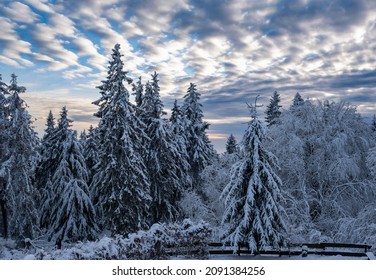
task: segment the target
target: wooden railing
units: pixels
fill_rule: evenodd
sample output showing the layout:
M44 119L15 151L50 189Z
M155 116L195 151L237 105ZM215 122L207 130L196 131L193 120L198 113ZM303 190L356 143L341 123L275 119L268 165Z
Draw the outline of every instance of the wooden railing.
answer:
M335 243L303 243L301 244L291 244L278 250L274 249L266 250L260 250L257 254L263 255L292 256L297 256L301 255L303 257L312 254L330 256L341 255L339 256L362 257L366 257L370 258L374 255L370 251L372 246L364 244L357 244ZM255 252L249 249L248 245L244 243L239 243L236 249L228 243L213 242L208 244L209 248L209 254L213 255L217 255L219 254L223 255L236 254L240 255L247 254L255 254Z

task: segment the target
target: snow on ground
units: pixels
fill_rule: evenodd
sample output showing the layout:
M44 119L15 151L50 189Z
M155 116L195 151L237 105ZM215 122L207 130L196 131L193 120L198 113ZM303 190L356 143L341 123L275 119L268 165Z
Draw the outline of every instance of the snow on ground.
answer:
M78 245L65 248L61 250L56 250L53 244L48 244L48 246L42 249L35 249L23 250L12 248L8 243L6 247L2 241L0 244L0 260L35 260L39 259L48 260L52 259L61 260L68 260L75 259L79 255L85 259L106 259L111 258L111 255L116 255L116 249L109 238L98 243L94 243L83 245ZM360 257L347 257L338 255L336 256L326 256L311 254L305 257L299 256L294 256L262 255L240 255L235 254L231 255L209 255L208 260L368 260L368 256ZM170 260L182 260L193 259L185 256L171 256Z

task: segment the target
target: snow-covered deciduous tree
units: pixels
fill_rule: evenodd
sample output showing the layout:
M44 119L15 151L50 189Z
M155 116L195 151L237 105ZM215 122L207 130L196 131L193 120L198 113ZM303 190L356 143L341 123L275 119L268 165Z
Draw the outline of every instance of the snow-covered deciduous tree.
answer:
M228 223L228 227L224 235L224 241L230 241L235 247L239 243L248 243L251 250L257 252L266 246L270 246L279 247L284 241L284 234L286 229L285 218L285 212L282 206L281 188L282 182L276 173L278 167L276 157L266 149L264 143L266 136L266 128L256 117L256 107L251 106L251 111L252 119L249 123L242 140L244 152L244 157L234 164L231 170L230 179L221 196L225 203L225 209L223 217L223 224Z
M6 136L7 150L5 154L5 159L1 161L1 168L0 173L5 186L2 199L5 200L5 220L8 224L6 228L11 236L16 239L32 238L37 234L39 221L35 202L38 195L32 181L35 168L35 164L37 156L37 151L38 139L34 131L31 126L30 116L26 109L27 107L24 101L20 96L27 88L17 85L17 75L11 74L11 81L7 90L9 97L6 98L7 118L7 131Z
M371 178L376 179L376 147L374 147L369 150L366 157L366 161L367 167L369 170Z
M342 217L353 216L355 212L359 210L360 201L370 195L365 191L364 182L368 176L368 169L366 165L366 156L368 151L374 144L370 130L369 125L364 122L354 107L342 102L314 102L307 100L301 105L296 107L292 110L285 110L280 117L280 124L270 127L269 134L272 140L267 142L267 147L279 158L281 169L278 173L284 183L285 208L290 218L291 235L301 235L303 239L309 228L314 228L324 235L332 236L335 228L334 224Z
M208 138L206 131L210 125L203 121L203 116L202 105L200 102L200 98L201 94L197 91L195 84L191 83L184 98L182 109L183 116L186 118L186 126L185 130L187 135L187 149L189 157L189 163L191 167L192 187L197 189L200 191L201 186L200 179L200 174L205 167L210 164L215 154L214 149Z
M87 182L88 176L85 160L82 154L82 147L76 137L76 132L70 129L70 121L67 115L67 109L63 107L55 134L58 138L54 153L58 156L57 160L58 164L51 180L50 191L51 208L50 211L50 221L48 229L49 238L73 241L82 240L92 240L96 237L98 230L95 218L95 212L94 207L90 199Z
M208 215L201 217L201 219L211 223L211 225L220 231L221 226L221 222L224 210L224 206L221 200L220 201L220 196L226 186L230 180L230 172L231 168L239 159L239 155L236 153L229 154L225 152L215 159L212 164L207 166L203 171L201 175L203 182L203 192L205 199L203 202L208 209Z
M201 195L198 195L196 191L192 189L188 189L183 191L181 199L179 202L182 211L181 215L185 218L188 218L194 221L199 221L203 220L211 222L215 220L214 214L209 207L204 201Z
M371 125L372 132L376 132L376 114L374 114Z
M113 234L126 234L147 227L150 202L150 184L142 153L148 140L145 130L146 126L135 113L136 107L129 102L129 92L123 83L132 81L124 70L120 52L120 45L116 44L112 53L112 58L109 64L107 78L100 87L101 98L94 102L99 108L96 114L100 119L98 127L98 162L95 167L95 171L90 188L93 192L94 203L101 218L102 226Z
M279 105L280 101L280 96L277 91L275 91L272 96L270 100L270 104L267 106L267 110L265 111L266 115L265 120L268 124L268 126L270 126L274 124L278 121L279 116L281 115L281 110L279 109L283 106Z
M158 83L158 73L152 74L152 82L146 84L146 87L143 104L143 119L147 127L146 132L150 140L148 143L146 155L146 164L150 183L151 195L152 199L151 208L152 222L170 222L176 220L179 215L179 207L177 202L180 199L183 186L187 184L186 180L189 166L186 157L182 155L178 145L166 119L161 118L166 114L163 110L163 105L160 99L160 89Z

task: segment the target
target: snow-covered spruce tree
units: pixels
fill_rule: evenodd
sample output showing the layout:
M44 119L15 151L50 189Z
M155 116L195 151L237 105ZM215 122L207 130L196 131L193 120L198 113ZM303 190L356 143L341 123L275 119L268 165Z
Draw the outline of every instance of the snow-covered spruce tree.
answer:
M10 84L7 90L9 94L7 98L6 103L8 114L8 120L6 138L7 148L5 160L3 160L0 173L5 180L5 191L4 195L6 216L5 219L8 223L7 228L10 236L16 239L33 238L36 234L38 230L38 215L35 202L37 197L37 193L32 183L37 155L37 150L38 140L31 126L30 116L26 110L27 106L19 94L25 92L27 88L17 85L17 75L12 74Z
M234 134L230 134L230 135L227 140L226 145L226 153L229 154L233 154L238 152L238 145L236 139L233 135Z
M187 137L185 133L186 121L188 121L184 117L180 107L175 99L173 107L171 110L171 115L169 120L170 122L170 129L174 138L174 141L176 145L183 164L182 169L181 168L182 173L180 176L183 184L182 186L185 190L189 189L192 185L192 181L190 173L189 157L187 149L188 142ZM186 163L188 165L185 167Z
M200 191L201 188L200 175L203 169L210 164L215 154L214 149L209 140L206 131L210 125L203 121L202 105L200 102L200 94L197 90L195 84L191 83L184 98L183 104L181 109L183 114L186 119L186 125L185 132L187 135L187 149L189 157L189 163L191 167L192 187Z
M180 154L180 150L170 129L167 120L162 118L166 113L163 110L163 105L160 99L160 89L158 83L158 73L152 74L152 82L146 84L146 88L143 103L143 118L146 125L147 125L146 132L150 140L146 150L146 163L150 184L152 202L150 207L153 223L162 222L171 222L176 220L179 215L179 207L177 203L181 196L182 188L186 184L186 180L188 169L188 163L185 157Z
M280 101L280 96L277 91L275 91L272 96L270 100L270 104L267 106L267 110L265 112L266 115L265 120L268 124L268 126L270 126L274 124L278 121L278 119L281 114L280 108L283 106L279 105Z
M230 176L230 181L225 188L221 196L225 203L225 209L223 219L223 224L229 223L224 235L224 241L229 241L235 246L239 243L243 242L248 243L251 250L257 252L266 246L271 246L278 247L283 243L285 230L285 213L281 203L281 194L280 190L282 183L275 171L278 167L275 156L266 150L263 143L266 137L266 127L256 118L256 106L251 106L251 115L252 119L249 123L244 135L242 142L244 149L245 157L233 165Z
M293 109L304 104L304 101L299 92L297 92L294 97L293 102L290 108L291 109Z
M144 89L143 87L142 80L141 76L140 76L137 82L137 83L132 85L132 92L135 97L135 100L137 108L141 108L143 101Z
M5 93L6 94L8 93L7 88L8 86L2 81L2 77L0 73L0 206L1 216L0 231L2 235L6 238L8 237L8 232L7 225L8 227L7 216L6 201L5 197L6 185L6 179L5 181L6 176L5 169L3 164L7 158L8 146L7 142L9 139L8 132L8 128L7 130L9 124L6 111L7 110L6 99Z
M94 102L100 108L96 114L100 119L98 127L98 162L95 167L95 173L91 184L91 188L95 206L101 218L101 223L105 230L109 230L114 234L126 234L147 227L148 223L149 206L151 201L150 192L150 185L144 160L141 153L146 147L142 144L147 143L148 138L145 132L145 125L135 113L136 107L129 102L129 93L123 82L131 83L131 79L126 76L127 72L123 71L123 64L120 52L120 45L116 44L112 53L112 58L109 64L107 78L100 87L101 98Z
M85 144L83 148L83 153L87 167L87 168L89 175L88 185L90 185L92 180L92 178L95 172L95 166L97 162L98 157L98 153L97 144L98 143L97 138L98 138L97 131L91 124L88 130L87 138Z
M95 210L89 196L89 192L87 184L88 174L84 158L82 154L82 147L76 137L76 132L69 128L72 121L68 119L66 107L63 107L56 130L56 134L58 141L53 153L57 155L58 164L51 181L51 192L50 197L51 201L50 218L50 224L48 230L49 238L73 241L82 240L91 240L96 238L98 230L95 218Z
M56 131L55 126L55 120L51 110L47 118L45 133L42 139L39 149L40 156L38 161L36 170L35 175L35 185L38 190L40 194L41 201L40 216L40 224L42 228L46 228L50 223L50 212L51 208L50 201L51 203L50 196L52 192L50 188L50 184L54 173L57 167L58 161L58 156L53 152L56 147L57 143L57 138L55 134Z
M84 147L86 143L87 139L87 135L86 130L83 130L80 134L79 141L82 147Z

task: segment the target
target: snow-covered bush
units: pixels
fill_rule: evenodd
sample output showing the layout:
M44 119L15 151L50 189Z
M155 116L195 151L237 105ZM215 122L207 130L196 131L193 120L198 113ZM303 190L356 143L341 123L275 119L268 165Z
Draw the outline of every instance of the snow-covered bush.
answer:
M217 218L215 218L213 213L209 207L204 203L203 199L200 195L199 196L195 190L187 190L183 191L182 197L179 203L183 213L183 216L192 220L197 222L202 220L211 221L215 220Z
M207 245L210 239L212 231L208 223L202 222L197 223L192 221L189 219L185 219L182 223L164 224L155 224L147 231L141 231L129 235L126 244L126 255L128 259L166 259L173 255L196 258L205 258L208 254L208 247Z
M43 260L95 260L128 259L140 260L155 259L168 259L171 255L195 258L205 258L208 254L207 245L210 239L211 234L211 230L208 224L204 222L195 223L186 218L182 223L164 224L153 224L149 230L130 234L127 239L119 235L112 237L104 237L94 242L81 242L73 244L65 243L62 250L51 250L50 244L44 248L33 248L21 250L16 250L10 241L0 239L0 259L24 259L26 255L28 259Z
M202 222L195 224L190 221L191 220L186 219L183 223L183 227L181 232L187 245L190 246L192 256L199 257L206 257L208 253L208 242L211 236L212 231L208 223Z
M162 224L155 224L147 231L140 231L136 233L129 235L126 245L126 252L127 258L132 259L167 259L168 255L166 249L166 245L173 243L173 240L169 233L166 225Z
M343 218L338 221L338 229L337 233L335 237L337 242L356 243L372 245L372 249L376 254L376 203L370 203L354 218Z

